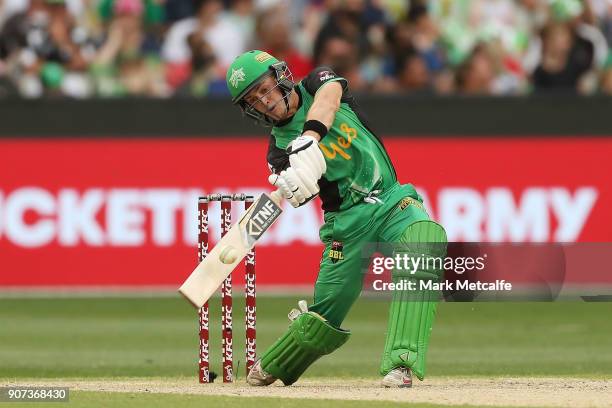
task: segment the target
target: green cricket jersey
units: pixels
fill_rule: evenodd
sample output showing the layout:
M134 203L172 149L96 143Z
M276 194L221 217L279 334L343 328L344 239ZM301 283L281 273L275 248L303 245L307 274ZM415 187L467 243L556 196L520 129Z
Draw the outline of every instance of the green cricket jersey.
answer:
M343 90L341 104L331 128L319 144L326 160L327 170L319 182L323 211L338 211L347 209L360 202L371 193L382 192L397 182L396 173L389 157L379 138L375 135L367 124L348 89L347 80L338 76L329 68L321 67L314 70L294 87L299 97L299 106L295 115L279 123L272 129L267 159L272 171L276 173L286 169L289 165L288 155L285 150L290 142L301 135L308 111L313 103L316 92L327 82L337 81L342 84Z

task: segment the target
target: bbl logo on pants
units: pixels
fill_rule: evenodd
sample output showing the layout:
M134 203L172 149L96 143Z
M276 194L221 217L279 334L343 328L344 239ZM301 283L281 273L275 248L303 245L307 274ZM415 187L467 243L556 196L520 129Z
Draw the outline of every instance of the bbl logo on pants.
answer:
M343 256L343 243L339 241L333 241L332 244L331 248L329 252L329 257L334 264L344 259Z

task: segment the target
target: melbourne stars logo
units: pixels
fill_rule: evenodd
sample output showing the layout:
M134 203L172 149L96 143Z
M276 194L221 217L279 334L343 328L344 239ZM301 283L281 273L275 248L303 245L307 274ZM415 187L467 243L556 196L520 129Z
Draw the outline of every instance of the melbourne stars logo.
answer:
M238 69L232 69L232 72L229 81L234 88L237 88L239 82L245 81L245 74L243 69L242 67Z

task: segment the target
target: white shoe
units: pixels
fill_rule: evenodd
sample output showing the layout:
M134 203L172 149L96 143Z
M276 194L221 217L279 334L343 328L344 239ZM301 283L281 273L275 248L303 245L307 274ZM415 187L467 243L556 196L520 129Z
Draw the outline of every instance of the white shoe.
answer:
M394 388L408 388L412 386L412 378L411 369L404 367L397 367L392 370L383 378L382 383L383 387Z
M252 386L266 386L271 384L276 381L276 378L270 374L264 371L261 366L261 360L257 360L251 369L247 377L247 383Z

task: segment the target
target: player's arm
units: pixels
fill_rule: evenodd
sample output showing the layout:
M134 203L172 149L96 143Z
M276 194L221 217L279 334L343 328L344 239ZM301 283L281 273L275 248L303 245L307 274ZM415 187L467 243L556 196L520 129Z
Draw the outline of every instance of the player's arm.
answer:
M316 196L319 192L318 180L323 176L327 168L325 159L318 145L319 141L325 136L332 125L340 105L342 96L347 84L345 79L337 77L330 68L322 67L313 71L303 82L305 89L315 98L308 112L302 134L291 143L287 150L290 165L283 172L269 176L269 181L280 189L283 195L295 207L302 205Z
M335 81L330 81L318 85L314 92L314 100L308 112L301 136L295 139L290 145L287 150L290 166L287 170L289 188L297 191L293 194L298 196L298 201L302 204L315 196L319 191L318 181L323 175L327 168L325 159L318 145L319 141L325 136L335 120L335 116L340 106L343 90L342 83ZM325 71L328 76L330 71ZM292 177L295 172L297 177Z
M342 84L336 81L326 83L318 89L315 95L313 103L307 114L307 121L317 121L323 124L328 131L334 121L336 113L339 109L343 92ZM317 131L308 129L303 134L304 136L308 135L319 141L322 137Z

